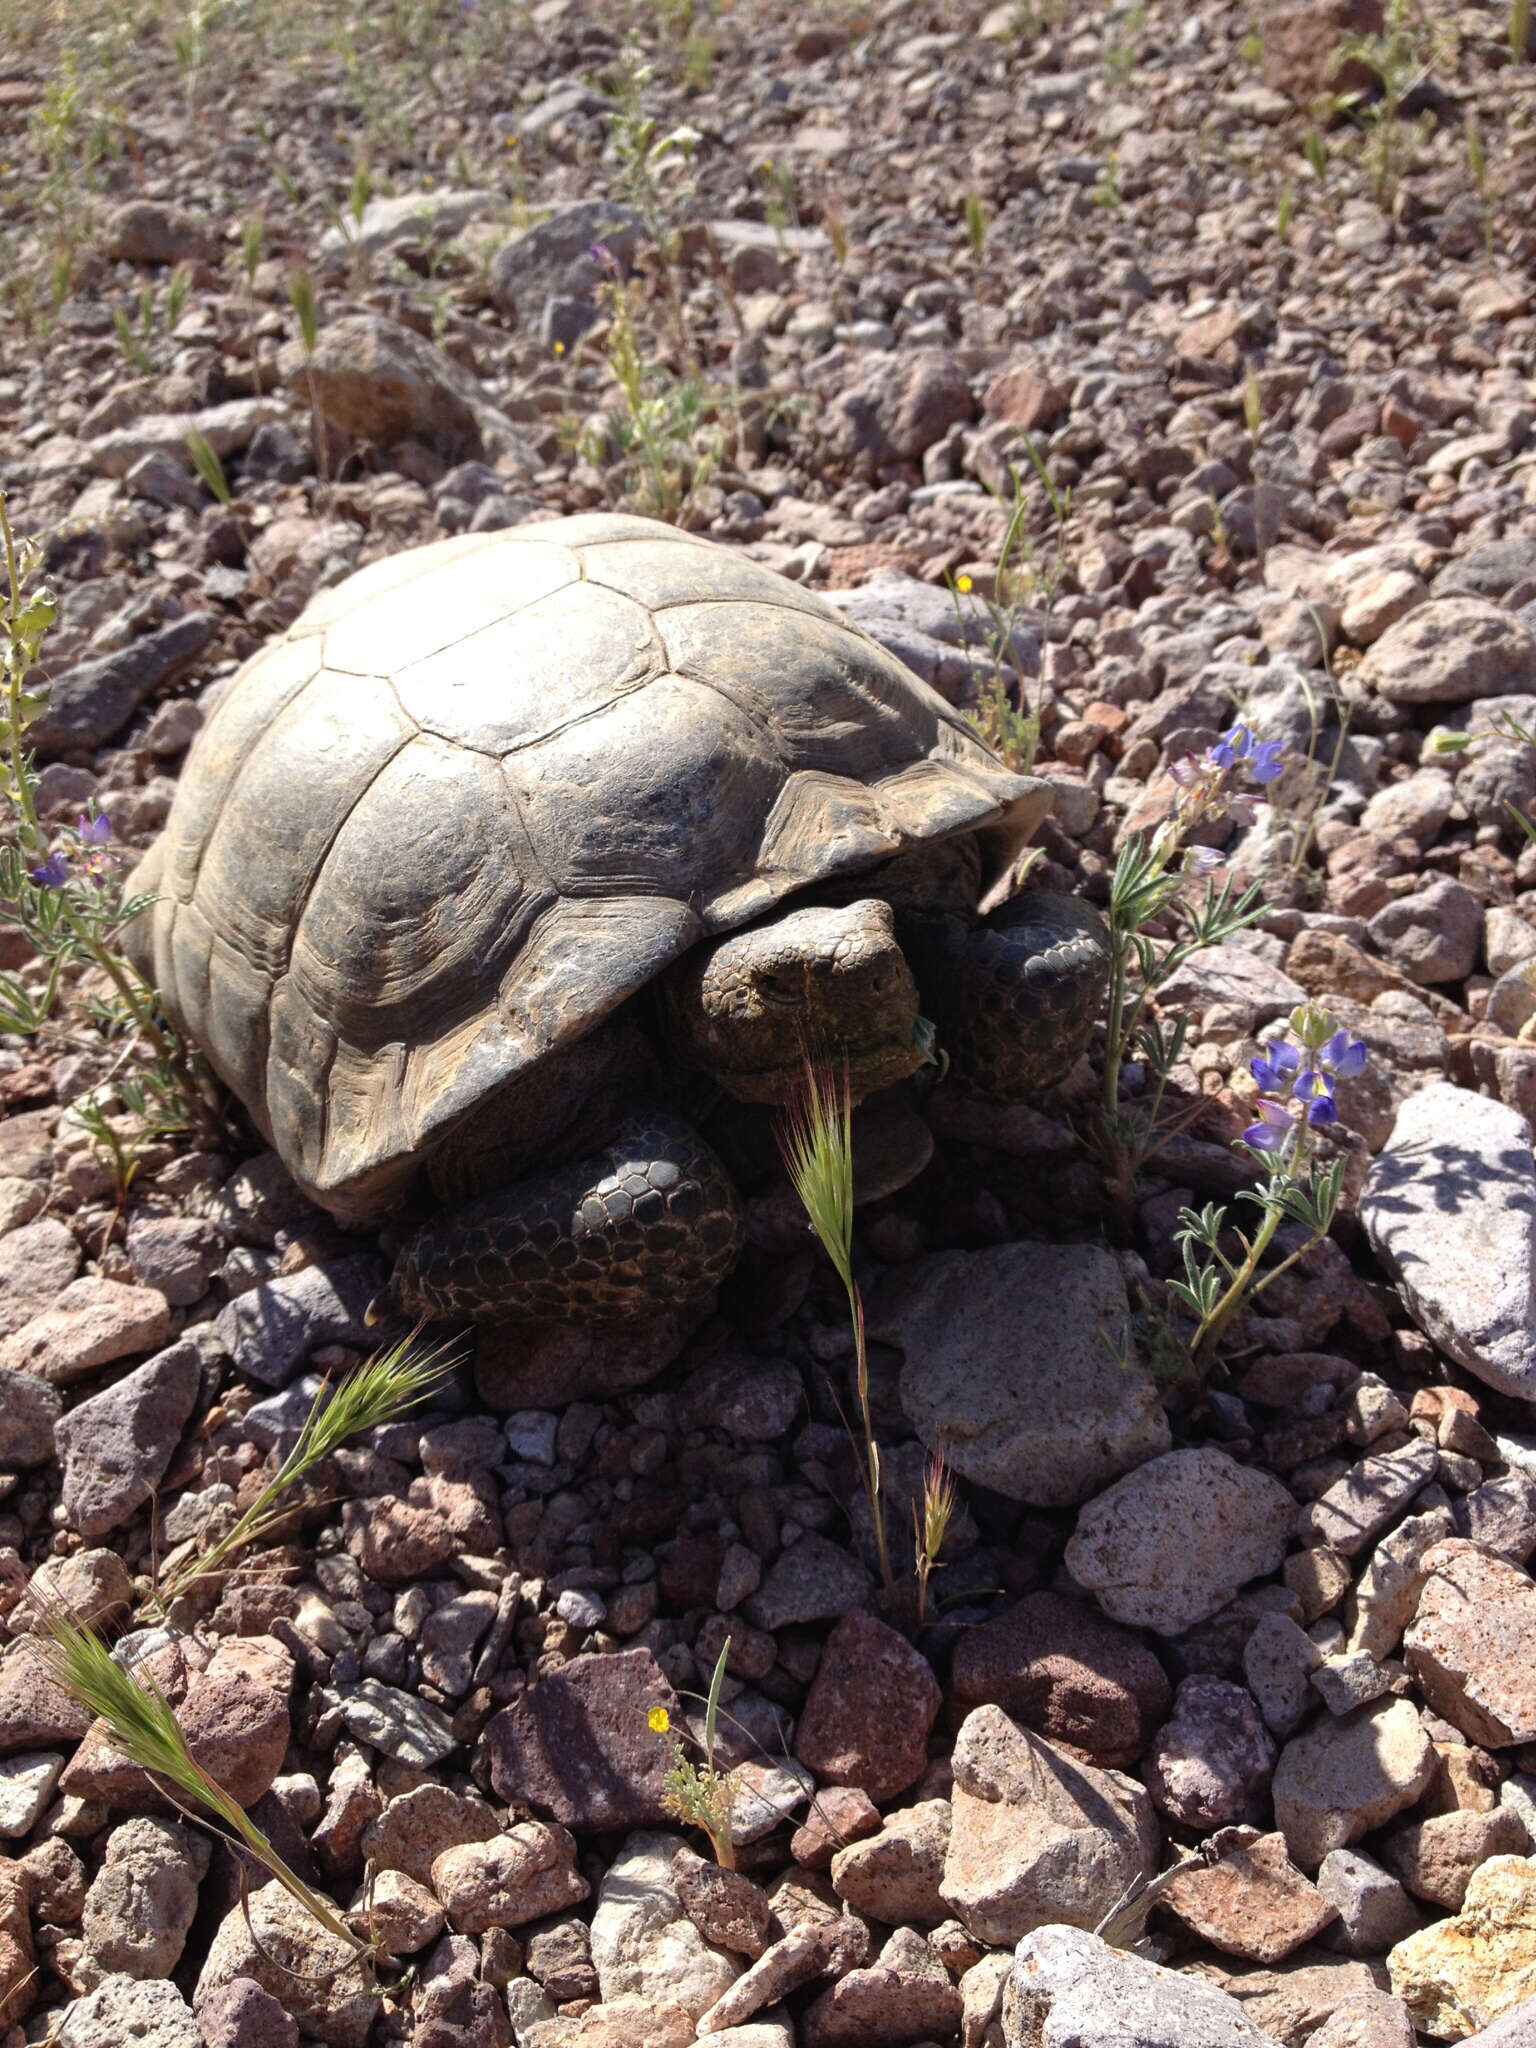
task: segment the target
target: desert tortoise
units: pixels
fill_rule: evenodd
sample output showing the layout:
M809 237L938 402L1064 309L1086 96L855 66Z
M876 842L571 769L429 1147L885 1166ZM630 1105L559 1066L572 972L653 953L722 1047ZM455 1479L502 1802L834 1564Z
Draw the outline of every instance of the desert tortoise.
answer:
M396 1297L414 1314L597 1320L700 1299L729 1271L743 1240L734 1179L682 1114L690 1088L762 1105L794 1097L807 1047L832 1052L859 1098L904 1080L921 1064L920 1006L967 1086L1005 1100L1040 1089L1080 1053L1102 988L1105 941L1095 912L1065 896L1020 895L983 920L975 905L1047 808L1044 784L1007 770L952 707L819 597L725 547L637 517L586 515L445 540L374 563L325 593L235 676L190 752L167 823L132 884L160 896L129 932L134 960L311 1197L347 1224L429 1214L396 1266Z

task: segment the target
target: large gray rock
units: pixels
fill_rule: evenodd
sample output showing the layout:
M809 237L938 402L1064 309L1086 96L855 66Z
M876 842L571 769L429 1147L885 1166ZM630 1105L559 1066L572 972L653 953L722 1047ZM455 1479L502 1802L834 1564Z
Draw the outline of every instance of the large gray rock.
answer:
M1120 1265L1097 1246L1016 1243L977 1252L948 1252L920 1260L882 1283L870 1305L870 1334L904 1353L899 1398L919 1437L971 1481L1033 1506L1063 1507L1087 1500L1112 1480L1166 1451L1171 1436L1155 1382L1141 1367L1121 1367L1110 1346L1126 1327L1129 1311Z
M596 246L606 248L620 269L627 272L644 231L643 217L630 206L599 198L558 207L550 216L519 233L497 253L490 267L490 288L500 310L526 321L536 316L547 292L586 297L603 276L601 261L591 253Z
M1360 680L1381 696L1402 704L1452 704L1536 688L1536 637L1517 615L1481 597L1456 595L1433 598L1401 619L1372 646L1359 667Z
M1071 1926L1045 1924L1020 1940L1003 2009L1003 2048L1278 2048L1278 2044L1249 2020L1238 2000L1217 1988L1109 1946L1093 1933Z
M0 1369L0 1468L13 1471L47 1462L54 1454L55 1434L62 1408L62 1398L53 1386L31 1374Z
M1087 1765L1022 1727L996 1706L986 1705L967 1715L955 1743L952 1827L939 1894L974 1936L993 1945L1015 1942L1032 1927L1054 1922L1092 1928L1107 1914L1136 1879L1154 1874L1160 1836L1149 1796L1132 1777Z
M366 1255L355 1254L283 1275L240 1294L221 1311L216 1321L217 1336L229 1351L236 1369L270 1387L287 1387L310 1351L327 1344L370 1345L374 1337L366 1320L367 1308L386 1280L382 1263Z
M474 188L408 192L372 197L365 206L359 223L349 218L327 230L318 247L322 264L357 253L370 256L403 241L444 241L456 235L474 218L497 202L497 194Z
M28 737L41 759L92 749L117 735L143 700L188 670L216 633L219 621L213 612L197 610L130 641L125 648L100 655L63 671L51 680L47 712L28 728Z
M1359 1216L1375 1251L1392 1273L1417 1323L1448 1355L1492 1387L1527 1399L1536 1394L1536 1181L1530 1125L1516 1110L1448 1083L1435 1083L1407 1098L1398 1113L1392 1135L1370 1170L1359 1204Z
M197 1344L185 1339L162 1351L112 1386L82 1402L58 1422L55 1439L63 1469L62 1503L70 1526L89 1541L125 1523L150 1496L165 1471L198 1396L203 1368Z
M1169 1452L1124 1477L1087 1505L1066 1548L1066 1563L1076 1581L1090 1589L1110 1618L1173 1636L1216 1614L1248 1581L1279 1569L1296 1513L1296 1500L1276 1478L1236 1463L1222 1451L1207 1447Z
M201 2036L196 2019L176 1985L168 1981L143 1981L127 1975L113 1975L67 2007L54 2039L54 2048L120 2048L197 2048L201 2048Z
M312 393L328 430L353 442L387 447L408 439L421 441L445 457L511 456L530 473L536 465L533 455L505 415L489 403L475 378L431 343L380 314L347 315L321 330L311 357L296 342L284 348L279 362L285 379L300 396Z
M943 587L892 570L854 588L824 593L851 623L862 629L952 702L976 678L989 679L994 672L991 620L977 597L953 594ZM1007 652L1014 668L1025 677L1039 674L1041 642L1036 628L1025 620L1012 624Z
M81 1929L90 1963L104 1973L119 1973L142 1979L168 1978L179 1961L197 1909L199 1882L207 1870L211 1851L206 1839L180 1826L149 1817L135 1817L118 1824L109 1839L105 1861L92 1882L84 1904Z

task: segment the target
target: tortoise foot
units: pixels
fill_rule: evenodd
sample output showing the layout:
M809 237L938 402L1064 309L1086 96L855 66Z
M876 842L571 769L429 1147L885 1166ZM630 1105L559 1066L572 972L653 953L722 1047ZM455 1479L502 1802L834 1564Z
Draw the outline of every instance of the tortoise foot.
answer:
M1086 1047L1104 993L1109 967L1108 937L1102 917L1084 901L1064 894L1037 892L1015 896L976 925L954 916L926 917L915 913L902 918L902 943L917 976L926 1015L932 1018L956 1084L973 1093L1008 1103L1033 1098L1064 1077Z
M664 1111L628 1118L601 1152L451 1209L419 1230L404 1246L395 1269L393 1294L406 1313L434 1320L599 1322L685 1307L706 1297L734 1266L743 1242L742 1213L734 1185L720 1161L686 1123Z

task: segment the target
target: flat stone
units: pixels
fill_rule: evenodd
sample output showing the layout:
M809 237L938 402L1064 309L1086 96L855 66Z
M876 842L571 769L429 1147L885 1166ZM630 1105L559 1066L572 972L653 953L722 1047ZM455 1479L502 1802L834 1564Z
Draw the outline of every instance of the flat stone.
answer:
M284 2006L252 1979L240 1977L205 2001L197 2017L203 2048L299 2048L298 2024Z
M31 1889L27 1872L14 1862L0 1860L0 2023L8 2027L27 2013L34 2002L35 1962L29 1907Z
M1483 934L1483 901L1479 894L1463 883L1443 877L1412 893L1394 899L1368 920L1370 935L1382 952L1414 983L1428 985L1462 981L1477 969Z
M65 1762L62 1754L51 1752L15 1755L0 1762L0 1838L15 1840L30 1834L46 1805Z
M1308 2048L1416 2048L1417 2038L1409 2010L1401 2001L1380 1990L1360 1990L1350 1993L1334 2010L1321 2029L1309 2036Z
M27 1636L0 1655L0 1757L47 1750L59 1743L77 1743L87 1734L92 1717L53 1678L41 1644Z
M825 1538L810 1532L780 1554L753 1595L745 1603L742 1611L753 1627L771 1631L790 1625L838 1618L866 1605L873 1587L870 1575L853 1555Z
M1112 1619L1172 1636L1217 1613L1249 1580L1278 1571L1297 1510L1289 1490L1269 1475L1238 1464L1218 1449L1205 1448L1168 1452L1123 1478L1084 1507L1066 1549L1066 1566Z
M1114 1257L1094 1246L1018 1243L976 1252L946 1252L922 1259L882 1280L870 1303L869 1334L905 1354L899 1397L917 1435L931 1449L941 1444L946 1460L964 1477L1029 1505L1060 1507L1083 1502L1118 1476L1168 1448L1169 1429L1155 1382L1139 1364L1122 1368L1104 1339L1119 1339L1129 1315L1122 1272Z
M323 1926L277 1881L263 1885L231 1908L216 1931L193 1994L193 2010L200 2014L208 2002L238 1978L250 1978L280 2001L306 2032L331 2048L362 2048L381 2007L381 1998L367 1980L353 1950ZM102 2048L98 2040L80 2048Z
M71 1230L57 1218L43 1217L7 1232L0 1240L0 1337L8 1336L51 1305L55 1297L77 1276L83 1254Z
M1210 1674L1196 1673L1180 1681L1171 1714L1154 1739L1142 1772L1154 1805L1179 1824L1206 1829L1258 1821L1266 1811L1277 1750L1252 1696L1242 1687Z
M338 1688L337 1695L344 1722L354 1738L405 1764L424 1770L445 1759L458 1745L447 1717L435 1707L411 1693L367 1677L355 1684Z
M1005 2006L1005 2041L1026 2048L1033 2043L1082 2044L1082 2048L1205 2048L1278 2048L1278 2044L1249 2020L1238 2001L1216 1987L1108 1945L1095 1934L1073 1926L1050 1924L1029 1931L1018 1944Z
M1271 1734L1282 1739L1295 1732L1314 1703L1308 1683L1321 1661L1321 1652L1309 1636L1287 1614L1273 1613L1259 1617L1243 1651L1244 1677Z
M855 1788L832 1786L820 1791L807 1817L791 1839L791 1853L798 1865L813 1870L827 1870L838 1851L880 1831L881 1815L867 1795Z
M677 1698L649 1650L639 1649L604 1655L582 1655L539 1677L517 1701L490 1719L480 1740L497 1798L544 1813L576 1832L658 1826L668 1818L663 1779L672 1764L673 1738L650 1729L647 1716L660 1707L675 1727L682 1717Z
M140 704L189 670L216 634L221 620L211 611L195 610L133 639L124 647L63 670L50 680L48 710L27 731L40 759L90 750L113 738L127 724ZM185 455L184 441L178 452Z
M1415 1802L1428 1785L1436 1769L1434 1749L1410 1700L1379 1701L1342 1718L1326 1717L1284 1745L1273 1780L1275 1816L1294 1860L1304 1869L1316 1870L1330 1850L1347 1847Z
M1433 1547L1455 1533L1452 1512L1438 1507L1421 1515L1409 1517L1377 1541L1361 1575L1349 1607L1348 1648L1367 1652L1378 1661L1394 1654L1401 1642L1403 1633L1416 1612L1425 1576L1423 1557Z
M672 1858L671 1875L684 1911L708 1944L756 1960L777 1936L778 1926L772 1907L762 1888L741 1872L725 1869L685 1848Z
M1526 1399L1536 1395L1536 1180L1530 1124L1515 1109L1447 1083L1433 1083L1403 1101L1389 1141L1369 1170L1358 1211L1373 1248L1395 1278L1417 1323L1441 1350L1486 1384Z
M0 1469L15 1471L45 1463L53 1457L57 1423L62 1411L62 1397L49 1383L31 1374L0 1370Z
M170 1307L157 1291L88 1276L69 1283L52 1304L0 1344L0 1369L32 1374L55 1385L66 1385L120 1358L159 1349L169 1335Z
M1098 1765L1121 1768L1140 1756L1167 1713L1171 1692L1164 1668L1134 1633L1104 1618L1092 1605L1050 1591L1028 1594L1008 1610L960 1633L951 1663L950 1684L954 1698L967 1706L991 1703L1051 1740L1084 1752Z
M1463 2040L1536 1998L1536 1857L1497 1856L1471 1876L1460 1912L1406 1937L1387 1956L1392 1991L1405 2002L1419 2028L1436 2040ZM1510 2048L1523 2040L1518 2034L1510 2036Z
M1290 1862L1283 1835L1246 1830L1213 1864L1194 1867L1177 1877L1162 1894L1162 1902L1195 1933L1222 1952L1262 1963L1276 1963L1310 1940L1335 1918L1335 1909Z
M53 2040L56 2048L117 2048L117 2043L132 2044L132 2048L204 2048L197 2021L178 1987L169 1981L143 1981L128 1975L113 1975L67 2006Z
M1353 1956L1380 1956L1420 1925L1420 1917L1399 1880L1359 1849L1336 1849L1323 1858L1316 1881L1319 1894L1335 1909L1337 1920L1329 1936L1330 1943Z
M1239 1009L1250 1022L1250 1028L1262 1026L1284 1016L1306 1000L1306 991L1293 978L1258 954L1239 945L1229 944L1198 949L1159 988L1159 1001L1181 1010L1188 1009L1200 1014L1218 1004Z
M858 1786L876 1803L886 1802L917 1782L928 1766L927 1739L943 1699L927 1660L893 1629L868 1614L843 1615L829 1635L797 1726L795 1754L826 1783Z
M235 1297L218 1315L215 1327L237 1370L274 1389L288 1386L311 1351L330 1343L371 1348L375 1335L366 1321L367 1308L384 1286L388 1274L379 1259L355 1253L339 1259L317 1263L258 1285Z
M328 429L349 439L387 447L408 439L420 441L447 459L512 456L529 475L535 466L527 447L508 420L486 397L480 381L428 340L378 312L345 313L322 326L313 352L291 342L279 352L279 371L291 391L311 393Z
M1430 598L1391 627L1366 654L1358 673L1362 683L1391 702L1403 704L1453 704L1536 689L1536 637L1515 614L1481 597L1455 595Z
M627 1837L601 1883L591 1925L591 1954L605 2003L626 1995L676 2003L695 2020L714 2005L741 1973L739 1962L708 1943L687 1913L673 1875L673 1862L688 1846L680 1835L658 1831L641 1831Z
M729 2043L734 2031L791 1992L830 1974L839 1974L863 1964L869 1956L869 1931L861 1919L831 1914L824 1920L794 1925L745 1971L696 2025L700 2038L722 2037Z
M1394 1451L1363 1460L1299 1514L1298 1531L1304 1541L1325 1544L1349 1557L1359 1553L1437 1476L1440 1453L1431 1439L1418 1437Z
M953 1825L940 1894L970 1932L991 1945L1009 1944L1046 1921L1093 1927L1115 1905L1136 1877L1153 1875L1160 1837L1146 1789L1127 1776L1080 1763L988 1704L966 1716L954 1748Z
M520 1926L582 1902L590 1889L575 1867L575 1841L565 1828L526 1820L486 1840L465 1843L444 1850L432 1863L431 1889L443 1906L456 1933L479 1934L492 1927Z
M70 1525L89 1541L125 1523L153 1493L170 1461L203 1383L201 1354L196 1344L185 1339L167 1348L108 1388L78 1404L57 1426L56 1439L63 1472L61 1499Z
M1424 1580L1416 1616L1404 1639L1404 1657L1430 1705L1474 1742L1495 1750L1536 1740L1536 1584L1524 1570L1455 1537L1435 1545L1423 1557Z
M175 1823L140 1815L113 1828L102 1865L91 1884L82 1909L81 1932L91 1966L96 1970L144 1979L168 1978L179 1962L197 1910L199 1881L207 1872L211 1851L206 1839Z

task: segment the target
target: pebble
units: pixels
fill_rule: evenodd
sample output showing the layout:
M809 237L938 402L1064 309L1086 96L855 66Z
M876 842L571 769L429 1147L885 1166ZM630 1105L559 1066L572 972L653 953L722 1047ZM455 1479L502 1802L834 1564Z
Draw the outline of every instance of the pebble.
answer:
M1459 1811L1431 1814L1426 1819L1386 1833L1382 1843L1383 1860L1413 1896L1454 1914L1462 1906L1470 1878L1477 1868L1498 1854L1527 1855L1532 1845L1523 1818L1511 1807L1498 1807L1486 1812Z
M854 1613L841 1617L829 1635L797 1726L795 1755L824 1782L861 1788L874 1803L886 1803L921 1779L928 1764L927 1740L943 1700L928 1661L897 1632L870 1615Z
M456 1933L477 1934L493 1927L518 1927L583 1901L590 1889L575 1867L575 1841L565 1828L527 1820L483 1841L471 1841L444 1850L432 1861L430 1890L442 1904Z
M851 1970L817 1998L799 2019L801 2048L873 2048L876 2043L889 2048L955 2034L962 2014L962 1999L935 1949L921 1934L910 1928L898 1928L890 1935L875 1962L864 1968Z
M1193 1932L1222 1952L1260 1963L1276 1963L1316 1936L1335 1918L1335 1908L1290 1862L1283 1836L1245 1828L1224 1836L1221 1857L1210 1865L1192 1867L1174 1879L1162 1893L1162 1902Z
M31 1374L0 1369L0 1469L15 1471L46 1463L54 1454L57 1427L62 1411L62 1398L52 1386Z
M227 1912L212 1940L191 2000L198 2015L212 1998L238 1979L250 1978L282 2004L304 2031L331 2048L362 2048L381 2007L380 1995L367 1981L352 1949L323 1927L282 1885L274 1880L255 1889Z
M1397 1450L1363 1460L1300 1513L1298 1531L1304 1541L1325 1544L1350 1558L1360 1553L1437 1475L1440 1453L1428 1438L1415 1438Z
M1081 1750L1099 1765L1122 1767L1138 1758L1167 1714L1171 1691L1161 1664L1135 1633L1103 1618L1091 1605L1051 1592L1037 1592L960 1635L951 1664L950 1685L954 1698L968 1707L990 1702L1051 1740Z
M941 1887L942 1898L971 1933L993 1945L1009 1944L1045 1920L1095 1926L1137 1878L1154 1872L1159 1839L1153 1808L1144 1787L1127 1776L1080 1763L990 1705L973 1709L955 1737L952 1829Z
M29 1835L46 1806L64 1763L64 1757L55 1751L11 1756L0 1762L0 1839L16 1840Z
M1264 1816L1277 1751L1253 1697L1241 1687L1209 1674L1194 1674L1182 1680L1174 1697L1172 1713L1154 1738L1142 1772L1155 1806L1179 1824L1207 1829L1257 1821Z
M96 1277L85 1277L66 1285L51 1304L0 1343L0 1369L32 1374L57 1386L65 1386L123 1357L157 1350L166 1343L170 1326L170 1305L157 1291Z
M196 1343L182 1339L112 1385L76 1405L58 1424L55 1434L63 1472L61 1498L70 1526L89 1541L122 1525L152 1496L172 1457L202 1387L202 1359Z
M1337 1917L1328 1940L1352 1956L1380 1956L1420 1925L1420 1917L1399 1880L1360 1849L1334 1849L1322 1859L1315 1882L1319 1893L1334 1909Z
M873 1586L868 1572L849 1552L818 1534L807 1533L782 1553L769 1569L757 1591L744 1603L744 1616L754 1627L771 1632L787 1626L837 1618L866 1605Z
M950 1908L941 1891L952 1828L952 1808L948 1799L931 1799L887 1814L875 1833L837 1849L830 1859L831 1880L837 1894L857 1912L882 1923L934 1928L948 1917Z
M1457 1537L1428 1549L1422 1560L1424 1581L1416 1616L1404 1640L1404 1657L1430 1705L1477 1744L1496 1750L1536 1740L1536 1585L1525 1571Z
M1274 1813L1294 1860L1305 1870L1316 1870L1330 1850L1347 1847L1416 1801L1435 1775L1435 1753L1414 1706L1406 1698L1373 1703L1343 1718L1326 1717L1292 1739L1282 1748L1273 1780Z
M1361 683L1389 702L1401 704L1460 704L1479 698L1536 689L1536 637L1516 616L1484 598L1452 595L1431 598L1392 626L1368 652L1359 669Z
M1423 1556L1436 1544L1453 1534L1455 1526L1451 1511L1437 1507L1421 1515L1408 1517L1376 1542L1362 1572L1350 1604L1349 1649L1366 1652L1379 1661L1394 1654L1417 1608L1424 1580Z
M355 1739L405 1764L424 1769L444 1760L458 1745L447 1718L435 1707L411 1693L368 1677L355 1684L338 1688L336 1696L343 1722Z
M1168 1449L1169 1432L1157 1385L1139 1362L1123 1367L1101 1338L1124 1328L1130 1311L1118 1261L1096 1246L1017 1243L978 1252L948 1252L917 1261L884 1279L870 1302L870 1336L903 1352L900 1401L917 1435L930 1450L941 1443L947 1462L964 1477L1034 1507L1062 1507L1086 1500L1119 1475Z
M106 1975L118 1973L141 1979L167 1978L175 1971L197 1912L199 1880L207 1873L211 1852L207 1841L179 1826L148 1817L126 1820L112 1830L103 1864L91 1884L82 1907L81 1932L91 1967Z
M340 1259L312 1264L262 1283L238 1296L218 1314L214 1327L236 1370L268 1387L285 1388L312 1351L328 1344L370 1347L375 1339L365 1319L367 1308L384 1286L388 1274L378 1259L356 1253Z
M1323 1659L1317 1645L1287 1614L1277 1613L1260 1616L1243 1651L1243 1675L1272 1735L1283 1739L1296 1731L1314 1703L1309 1684Z
M196 2017L204 2048L298 2048L299 2038L297 2022L276 1997L250 1978L237 1978L207 1999Z
M679 2005L695 2021L719 2000L740 1973L740 1963L707 1940L685 1908L673 1871L674 1862L688 1848L681 1835L643 1830L628 1836L613 1858L599 1888L591 1925L591 1955L604 2003L626 1996Z
M205 2048L197 2021L178 1987L167 1980L142 1982L132 1976L111 1975L84 1996L69 2002L54 2036L54 2048L106 2048L106 2043L131 2042L134 2048Z
M1250 1580L1279 1570L1296 1512L1295 1499L1278 1480L1236 1462L1215 1448L1168 1452L1123 1478L1084 1507L1066 1549L1066 1563L1076 1581L1090 1590L1111 1619L1173 1636L1216 1613Z

